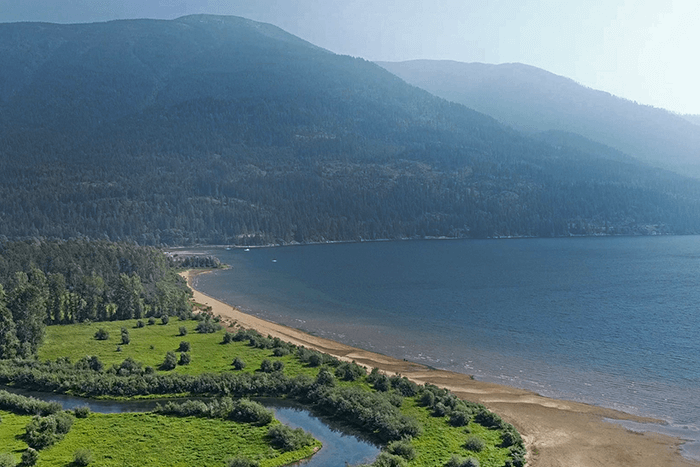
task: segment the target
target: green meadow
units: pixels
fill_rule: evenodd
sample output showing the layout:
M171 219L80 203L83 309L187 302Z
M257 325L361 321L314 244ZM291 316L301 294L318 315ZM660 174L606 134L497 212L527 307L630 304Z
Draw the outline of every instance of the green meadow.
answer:
M288 465L311 455L320 443L290 452L283 452L272 447L268 438L268 427L215 418L183 417L152 413L100 414L91 413L87 418L76 418L71 430L57 443L41 451L36 466L72 466L75 451L89 448L92 459L91 466L225 466L228 460L236 456L244 456L259 463L261 467ZM144 368L150 366L155 373L165 373L160 368L168 351L179 355L180 342L189 342L190 364L176 366L171 372L192 375L232 372L258 373L264 360L284 362L283 373L290 378L300 375L316 378L323 367L336 372L332 366L311 364L303 361L294 351L282 356L275 356L275 349L255 347L247 340L224 343L225 330L204 334L196 332L198 321L171 319L167 324L157 323L140 326L136 320L49 326L44 343L37 354L40 361L65 359L76 362L87 356L95 356L103 363L105 371L129 358L141 363ZM510 463L510 448L502 446L502 430L484 427L472 420L465 426L455 427L450 424L449 410L443 415L437 416L435 411L420 401L420 387L416 396L402 397L398 385L382 393L400 407L400 413L413 419L422 427L419 434L410 439L410 450L414 454L401 456L385 453L375 464L412 467L445 466L454 454L464 461L470 457L476 459L481 467L498 467L523 464ZM30 416L0 412L0 453L11 452L19 462L21 454L27 447L23 435ZM335 387L354 388L365 393L375 392L366 376L346 382L336 373ZM469 450L466 443L469 437L479 438L479 450ZM237 357L246 364L243 370L235 370L231 362ZM122 344L122 327L129 332L129 344ZM101 328L110 336L102 340L94 337ZM185 328L186 334L181 336L181 326Z

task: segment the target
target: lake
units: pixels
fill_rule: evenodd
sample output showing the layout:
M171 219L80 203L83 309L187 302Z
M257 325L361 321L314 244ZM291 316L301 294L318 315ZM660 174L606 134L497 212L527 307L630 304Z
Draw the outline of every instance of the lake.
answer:
M700 458L700 237L616 237L498 240L414 241L316 245L249 249L201 249L215 255L232 268L197 277L197 288L251 314L357 347L453 371L473 374L477 379L520 387L548 396L585 402L667 420L669 426L640 426L691 440L684 448L686 456Z

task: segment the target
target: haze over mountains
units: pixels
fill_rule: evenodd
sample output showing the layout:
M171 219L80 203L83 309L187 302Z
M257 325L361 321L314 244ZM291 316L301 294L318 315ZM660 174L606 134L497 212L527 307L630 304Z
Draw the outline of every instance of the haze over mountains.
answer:
M700 233L700 181L642 164L628 155L579 136L552 131L532 138L460 104L451 103L408 84L372 62L331 53L272 26L236 17L190 16L171 21L134 20L74 25L35 23L0 24L0 234L9 238L82 236L136 241L145 244L251 244L391 238L529 236L684 233ZM689 163L692 149L677 158ZM621 125L621 140L630 137Z
M699 123L697 116L681 116L662 109L646 106L580 85L574 81L528 65L513 63L496 65L479 63L464 63L448 61L417 60L404 62L379 62L383 67L410 83L439 96L492 116L502 122L527 133L535 133L553 130L576 133L609 146L645 162L700 177L700 127L689 122Z

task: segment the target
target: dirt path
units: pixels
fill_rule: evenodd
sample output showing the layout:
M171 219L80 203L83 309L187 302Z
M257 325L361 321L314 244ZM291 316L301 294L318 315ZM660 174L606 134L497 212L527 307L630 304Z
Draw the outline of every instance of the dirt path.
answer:
M528 465L535 467L661 467L700 467L700 463L687 460L679 454L680 440L652 433L635 433L603 420L605 418L646 422L651 420L633 416L622 412L574 402L543 397L529 391L473 380L467 375L429 368L422 365L355 348L246 314L193 288L195 301L212 307L212 312L228 322L255 329L263 335L269 335L330 354L342 359L353 360L370 368L376 367L390 374L399 373L420 384L428 382L449 389L462 398L481 403L514 425L526 441L529 457ZM183 273L191 287L194 273Z

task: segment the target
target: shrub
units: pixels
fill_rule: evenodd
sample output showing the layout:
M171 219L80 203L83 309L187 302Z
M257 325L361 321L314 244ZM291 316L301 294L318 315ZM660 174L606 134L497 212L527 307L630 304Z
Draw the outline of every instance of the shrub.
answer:
M167 325L169 322L169 317L168 315L164 315L161 317L161 321L162 325Z
M190 342L186 341L181 341L179 345L178 351L183 352L189 352L191 347Z
M45 417L34 416L25 428L25 440L30 447L34 449L40 450L50 446L61 439L70 429L73 423L73 418L65 412L59 412Z
M235 370L239 370L239 371L245 368L246 365L244 361L237 356L233 361L232 364Z
M479 452L483 450L485 446L485 442L480 438L473 435L468 437L466 441L464 446L467 450L475 452Z
M21 458L21 465L26 466L34 466L38 460L39 456L38 451L30 447L22 453Z
M453 411L450 415L449 423L455 427L459 427L468 425L470 421L470 414L466 410L462 409L458 409Z
M145 327L145 324L143 320L138 320L136 326L137 328L141 328Z
M275 447L284 451L291 451L303 448L303 447L312 445L315 441L311 434L307 433L302 428L293 429L285 425L278 424L271 427L268 431L268 436L270 440L270 444Z
M277 357L285 356L289 354L290 352L288 348L284 347L275 347L273 350L273 355Z
M221 325L213 320L209 316L204 320L199 322L196 327L196 331L201 334L214 333L221 329Z
M238 456L238 457L231 459L227 462L227 467L259 467L259 463L242 456Z
M372 464L372 467L405 467L407 464L406 460L399 456L391 454L387 452L381 452L377 457L376 461Z
M417 384L409 380L405 377L399 375L395 375L389 378L393 388L400 392L403 396L408 397L412 397L416 395L418 391L418 387Z
M336 368L335 375L338 377L346 381L354 381L366 374L364 368L358 365L354 362L351 363L347 362L343 362Z
M225 332L223 338L223 344L228 344L233 342L234 340L234 334L229 332Z
M177 357L175 353L171 351L170 351L166 353L166 356L164 361L161 365L160 369L167 371L174 369L177 365Z
M92 455L90 449L78 449L74 454L74 459L73 464L76 466L84 467L89 465L92 461Z
M121 330L121 343L124 345L128 345L130 342L130 338L128 330L126 328L122 327Z
M229 418L235 421L250 423L261 426L269 424L273 419L273 413L269 410L259 403L246 399L241 399L233 402L232 408L229 414Z
M0 455L0 467L15 467L16 463L13 455L9 453L3 453L1 454Z
M273 367L272 362L268 359L264 359L261 363L260 369L261 371L266 373L270 373L273 371Z
M184 326L180 326L179 329L179 334L180 336L184 336L187 335L188 332L186 327Z
M109 339L109 333L103 328L99 328L96 332L94 336L95 339L100 340L105 340Z
M76 407L73 412L74 412L75 417L78 418L82 419L86 418L90 415L91 411L91 409L87 406L84 406L80 407Z
M184 352L180 354L180 358L178 362L179 365L187 365L191 362L191 358L189 354L189 353Z
M405 440L390 442L386 449L387 452L394 455L399 456L409 461L414 460L417 456L415 449L409 441Z
M283 371L284 367L284 362L277 360L272 363L273 371L278 372Z
M335 379L332 373L326 368L322 368L319 372L316 379L316 384L318 385L331 387L335 385Z
M150 317L148 320L148 325L155 325L156 321L157 320L153 317Z
M469 458L462 458L454 454L450 459L445 465L445 467L479 467L479 463L477 459L471 457Z
M487 428L499 429L505 427L503 420L499 416L494 413L489 411L484 408L478 411L474 418L474 421Z

